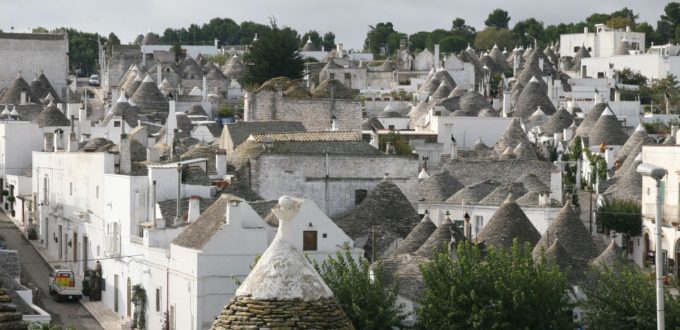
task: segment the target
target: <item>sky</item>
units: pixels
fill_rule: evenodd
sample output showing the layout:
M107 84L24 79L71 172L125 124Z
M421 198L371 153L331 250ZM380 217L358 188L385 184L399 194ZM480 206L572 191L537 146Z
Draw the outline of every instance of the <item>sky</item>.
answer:
M453 18L460 17L479 30L483 29L485 17L495 8L501 8L509 12L511 28L517 21L530 17L543 21L546 25L581 21L594 12L609 13L624 7L630 8L640 15L638 22L646 21L655 26L668 0L577 0L561 1L545 0L541 1L519 0L427 0L423 1L411 0L351 0L335 1L283 0L181 0L116 0L112 1L94 0L0 0L0 28L4 31L26 32L35 27L41 26L49 29L64 26L107 35L112 31L125 43L131 42L138 34L150 31L161 34L166 27L179 28L193 23L202 24L215 17L228 17L239 23L247 20L267 24L272 16L276 18L278 25L292 27L302 34L312 28L322 33L332 30L336 35L336 42L344 44L346 49L362 47L369 25L390 21L397 31L410 34L420 31L430 31L437 28L450 29Z

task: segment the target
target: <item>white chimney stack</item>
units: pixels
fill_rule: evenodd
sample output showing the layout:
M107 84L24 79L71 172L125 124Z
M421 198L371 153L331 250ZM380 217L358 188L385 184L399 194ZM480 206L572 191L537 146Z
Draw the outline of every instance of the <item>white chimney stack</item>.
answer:
M440 46L439 44L435 44L434 47L434 69L437 70L440 66Z
M205 75L203 76L202 85L202 97L203 101L207 101L207 79Z
M53 152L54 150L54 145L55 145L53 141L55 138L55 134L53 133L45 132L43 138L43 151L46 152Z
M119 146L119 150L120 162L119 164L120 174L130 174L131 172L132 161L131 158L131 143L130 139L127 134L121 134L120 139Z
M162 75L163 65L159 62L157 67L156 78L156 85L160 88L162 80Z
M337 45L337 49L338 57L341 58L343 57L344 51L344 45L342 43L338 43Z
M220 180L224 179L225 174L226 176L227 168L227 159L226 150L222 149L221 149L216 152L215 158L216 156L215 166L216 164L216 172Z
M25 91L21 91L20 96L20 103L21 105L25 105L27 101L27 96Z
M172 142L174 131L177 127L176 108L176 101L174 100L170 100L169 103L169 111L166 123L166 136L168 137L166 141L168 144Z
M564 129L563 130L563 137L564 141L569 141L571 140L573 136L572 133L573 133L571 129L570 128L566 128Z
M504 91L503 94L503 102L502 107L503 113L503 117L508 117L508 115L511 111L511 106L512 94L508 91Z
M539 58L539 68L542 72L544 68L544 60L543 58Z
M146 153L147 151L147 157L146 157L149 162L159 162L160 160L160 156L159 151L153 148L147 148Z
M200 200L198 196L191 196L190 200L189 201L188 213L187 222L191 223L195 221L200 215Z
M55 131L54 138L53 143L54 141L54 151L57 151L64 148L62 146L63 138L63 130L60 129Z
M70 132L69 135L69 139L67 147L67 151L70 152L78 152L79 147L75 132Z

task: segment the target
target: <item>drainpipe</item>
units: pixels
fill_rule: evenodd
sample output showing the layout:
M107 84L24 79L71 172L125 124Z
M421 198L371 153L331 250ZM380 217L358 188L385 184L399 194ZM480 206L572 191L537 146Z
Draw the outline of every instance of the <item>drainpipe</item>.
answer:
M324 151L325 161L325 168L326 172L325 176L324 193L324 200L326 215L330 216L329 209L329 162L328 153L325 149Z

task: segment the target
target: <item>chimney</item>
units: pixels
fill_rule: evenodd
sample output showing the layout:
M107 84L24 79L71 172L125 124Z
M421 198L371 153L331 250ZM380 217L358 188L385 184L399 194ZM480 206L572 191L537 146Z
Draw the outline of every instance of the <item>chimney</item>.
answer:
M147 157L146 157L149 162L153 162L155 163L160 161L160 156L159 151L153 148L147 148L146 153L147 153Z
M614 100L616 102L620 102L621 100L621 94L619 89L617 89L619 88L615 89Z
M69 139L67 147L67 151L70 152L77 152L79 151L79 147L76 135L76 133L72 131L72 132L69 133Z
M544 60L543 58L539 58L539 64L538 62L539 68L542 72L544 68Z
M678 137L677 136L678 129L678 125L671 125L671 136L674 138Z
M132 161L131 160L131 143L130 139L127 134L121 134L120 138L119 147L120 162L119 169L119 174L130 174L131 172Z
M584 28L584 34L590 33L589 32L589 30L587 26L585 27Z
M468 239L466 240L471 241L471 227L470 218L466 211L464 218L464 236Z
M162 79L163 65L159 62L157 66L156 79L156 84L159 88L161 85Z
M452 139L451 148L451 160L458 160L458 145L453 136L452 134L451 139Z
M505 90L504 89L503 96L503 102L502 107L503 113L503 117L508 117L508 114L512 111L511 109L512 95L509 91Z
M563 133L561 132L555 132L553 136L555 143L559 142L557 141L562 141L563 135Z
M205 75L203 76L202 85L202 97L203 101L207 101L207 79Z
M20 96L20 103L21 105L25 105L27 101L27 96L25 91L21 91Z
M156 182L157 181L153 180L150 188L149 197L150 201L149 214L150 219L154 224L155 228L164 228L165 220L157 221L156 216Z
M58 129L56 130L55 131L54 138L53 143L54 141L54 151L59 151L57 150L63 149L63 130L59 129Z
M190 200L189 201L188 213L187 222L191 223L195 221L200 215L200 198L197 196L191 196Z
M214 46L217 48L219 48L219 41L216 37L214 40Z
M569 141L571 140L573 136L572 131L570 128L564 128L563 131L563 137L564 141Z
M614 165L614 153L612 148L608 147L607 147L605 151L605 153L604 157L607 165L607 169L611 169Z
M216 152L215 158L216 170L216 172L218 177L222 180L226 174L227 168L227 158L226 151L225 149L221 149Z
M337 46L337 53L339 58L342 58L344 53L343 54L344 50L344 47L342 43L338 43Z
M377 149L379 149L379 136L377 132L372 132L371 134L371 138L369 144Z
M86 119L87 114L86 108L82 107L80 108L79 109L79 113L78 118L79 116L79 122L83 123Z
M434 69L437 70L440 66L440 46L439 44L435 44L434 47Z
M43 138L43 151L46 152L53 152L54 150L54 143L53 141L55 137L54 133L45 132Z

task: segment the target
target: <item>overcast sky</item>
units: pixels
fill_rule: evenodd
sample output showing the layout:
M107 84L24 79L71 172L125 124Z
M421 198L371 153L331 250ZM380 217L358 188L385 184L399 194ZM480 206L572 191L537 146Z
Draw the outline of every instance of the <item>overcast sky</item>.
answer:
M24 32L38 26L50 28L65 26L102 34L113 32L125 43L131 42L137 34L149 31L160 33L167 27L185 27L192 23L202 24L215 17L227 17L239 22L249 20L266 24L270 16L275 16L280 26L290 26L302 34L312 28L320 32L333 31L336 35L336 42L343 42L346 48L361 48L369 25L387 21L393 22L396 30L410 34L419 31L430 31L436 28L449 28L454 17L461 17L479 30L483 28L483 23L489 12L496 8L502 8L508 11L511 17L510 27L519 20L534 17L548 24L579 21L595 12L609 13L627 6L640 15L639 22L646 21L655 26L668 0L579 0L561 1L545 0L541 1L529 0L420 0L353 0L335 1L283 0L199 0L195 1L157 0L115 0L111 1L95 0L0 0L0 30L9 31L12 26L16 32Z

